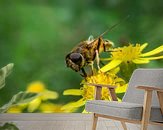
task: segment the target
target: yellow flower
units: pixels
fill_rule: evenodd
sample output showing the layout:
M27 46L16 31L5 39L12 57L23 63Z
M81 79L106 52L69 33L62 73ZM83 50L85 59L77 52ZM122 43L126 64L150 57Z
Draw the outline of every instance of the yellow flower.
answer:
M115 90L116 90L116 93L124 93L126 91L127 85L126 86L125 81L114 74L112 73L96 73L98 74L89 77L85 77L87 78L81 82L83 83L87 82L88 83L107 84L117 86ZM80 89L69 89L64 91L63 95L68 95L81 96L83 97L79 100L75 102L72 102L68 104L63 106L62 109L67 110L65 109L75 108L73 107L77 108L83 106L87 100L92 100L94 99L95 91L95 87L93 86L88 86L84 84ZM104 100L110 100L110 97L109 92L107 88L102 88L102 95L101 99Z
M40 81L36 81L31 83L27 86L27 91L29 92L33 92L37 93L41 92L45 90L45 85Z
M67 112L65 113L70 112L74 112L76 109L73 108L68 110L63 110L62 107L64 105L59 104L47 103L42 103L39 108L39 110L43 113L60 113Z
M34 92L39 94L40 95L29 103L28 104L28 108L27 108L29 112L33 112L34 111L39 107L43 100L44 101L50 99L57 99L58 97L58 93L54 91L49 91L51 90L46 89L45 85L41 82L40 81L37 81L33 82L27 86L27 92Z
M100 69L102 72L106 72L116 67L122 63L129 64L127 63L141 64L145 64L150 62L150 60L163 59L163 55L159 56L153 56L162 52L163 52L163 45L151 51L144 53L141 52L146 48L146 46L149 44L145 43L143 45L137 44L134 46L131 44L128 46L121 47L113 49L113 52L111 52L111 58L101 59L102 60L110 60L110 62Z

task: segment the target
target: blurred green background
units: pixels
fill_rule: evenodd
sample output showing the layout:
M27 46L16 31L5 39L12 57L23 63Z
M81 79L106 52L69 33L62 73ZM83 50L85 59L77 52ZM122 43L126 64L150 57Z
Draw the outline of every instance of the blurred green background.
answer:
M1 0L0 3L0 68L11 62L15 64L13 73L8 77L6 86L0 92L0 105L6 103L12 96L14 94L21 90L25 90L27 85L33 81L39 80L45 83L49 89L57 91L60 95L59 99L53 102L65 104L69 101L76 101L78 97L68 96L62 96L63 90L71 88L79 88L82 77L77 73L66 67L64 59L66 54L78 43L83 40L87 39L89 35L98 36L108 28L125 18L126 16L131 15L126 21L122 23L103 37L113 41L116 47L125 45L127 43L141 43L148 42L149 45L146 51L151 50L163 44L163 0L137 0L133 1L129 0L65 0L27 0L29 1L21 0L16 0L12 1L6 0ZM156 60L144 67L163 67L163 60Z

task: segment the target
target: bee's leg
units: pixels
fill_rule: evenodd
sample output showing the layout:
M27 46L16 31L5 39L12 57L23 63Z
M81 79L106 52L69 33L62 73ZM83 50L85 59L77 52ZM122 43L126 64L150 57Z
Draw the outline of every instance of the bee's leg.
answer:
M92 60L90 64L91 70L91 75L94 75L94 71L93 66L94 62Z
M96 50L96 57L97 67L99 71L100 69L100 65L99 67L100 61L98 50Z
M105 52L116 52L118 51L110 50L105 50Z
M85 72L84 68L81 68L81 70L83 74L82 75L83 77L87 77L87 73Z

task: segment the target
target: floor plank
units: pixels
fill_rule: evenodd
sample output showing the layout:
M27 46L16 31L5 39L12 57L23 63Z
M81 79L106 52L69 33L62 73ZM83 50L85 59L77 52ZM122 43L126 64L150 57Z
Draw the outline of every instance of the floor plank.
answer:
M52 114L32 113L25 113L21 114L1 114L0 117L0 123L1 125L6 122L12 122L17 125L20 130L91 130L92 120L92 114L71 113L69 114ZM120 124L115 121L107 119L101 118L100 117L98 122L97 129L98 130L122 130L122 128Z
M21 130L91 130L92 120L92 115L90 114L73 113L67 114L52 114L32 113L30 114L25 113L21 114L0 114L0 125L2 125L6 122L12 123L10 122L12 122L17 125L17 127ZM97 126L97 130L123 130L121 125L120 122L108 119L103 118L99 118L99 120ZM140 125L127 124L128 128L128 130L140 130ZM161 127L157 128L157 126L149 126L148 130L163 130L163 128Z
M30 113L31 114L24 113L20 114L0 114L0 125L2 125L6 122L12 122L17 125L17 127L21 130L91 130L92 120L92 115L90 114L73 113L65 114L54 114ZM97 126L97 130L123 130L121 125L120 122L103 118L99 118ZM127 124L128 130L140 130L140 125ZM149 126L148 130L163 130L163 128L161 127L153 126Z

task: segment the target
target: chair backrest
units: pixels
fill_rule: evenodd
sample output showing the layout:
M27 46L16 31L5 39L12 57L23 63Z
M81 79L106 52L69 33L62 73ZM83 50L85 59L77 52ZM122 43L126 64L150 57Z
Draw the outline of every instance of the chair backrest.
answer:
M127 102L129 102L143 104L144 98L144 90L137 89L136 87L141 85L150 86L156 87L163 88L163 68L155 69L144 69L140 68L142 69L136 69L133 73L131 77L129 82L127 91L122 100L122 101ZM159 106L159 104L156 92L153 93L152 106Z

